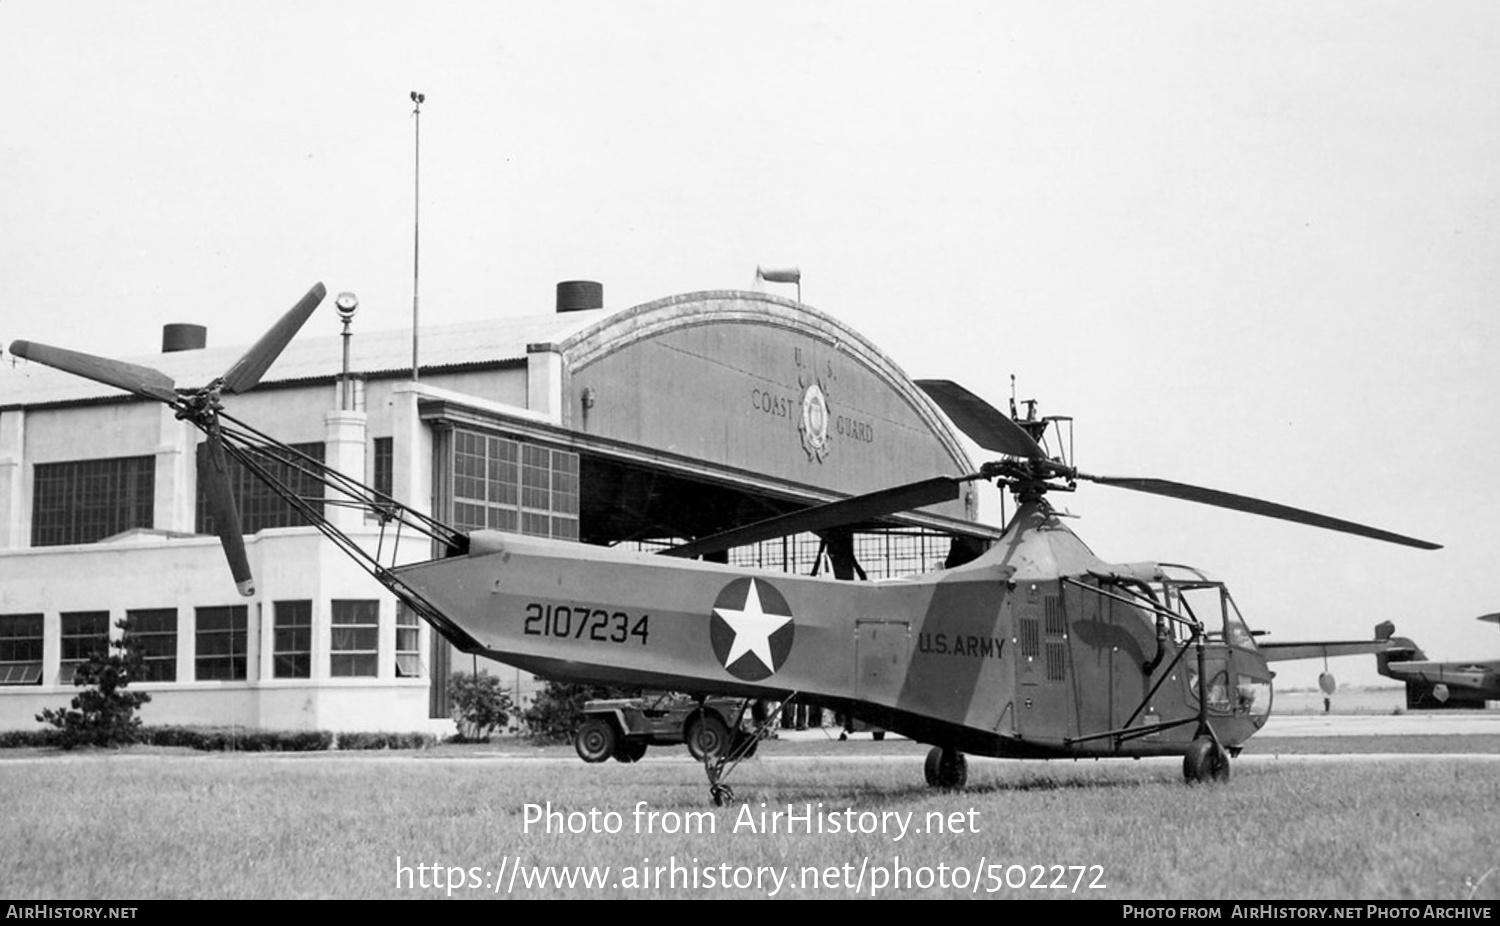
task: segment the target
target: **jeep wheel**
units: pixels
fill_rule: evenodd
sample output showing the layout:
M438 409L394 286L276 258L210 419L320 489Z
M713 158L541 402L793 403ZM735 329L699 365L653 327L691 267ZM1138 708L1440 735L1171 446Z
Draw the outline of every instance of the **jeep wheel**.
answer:
M615 752L618 738L614 727L606 720L596 717L591 717L584 720L574 735L574 746L580 758L589 763L603 762L611 757Z
M701 762L710 759L717 759L725 752L730 741L730 732L727 726L717 713L707 710L695 715L688 725L685 734L685 741L689 751L695 760Z
M645 741L630 739L622 739L613 752L613 758L617 761L623 763L633 763L639 761L647 752L648 745Z

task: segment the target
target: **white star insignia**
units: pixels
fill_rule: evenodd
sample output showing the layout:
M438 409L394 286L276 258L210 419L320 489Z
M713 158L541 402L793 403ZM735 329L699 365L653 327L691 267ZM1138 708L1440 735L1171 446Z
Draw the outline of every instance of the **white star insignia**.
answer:
M736 635L724 662L726 667L734 664L736 660L748 652L760 660L768 672L775 672L769 637L791 621L792 617L765 613L760 600L756 581L751 579L743 609L714 608L714 614L726 622Z

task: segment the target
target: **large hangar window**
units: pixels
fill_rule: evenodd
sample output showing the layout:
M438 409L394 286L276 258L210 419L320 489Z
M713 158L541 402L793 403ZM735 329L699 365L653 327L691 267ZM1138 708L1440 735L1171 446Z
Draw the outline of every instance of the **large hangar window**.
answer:
M39 464L35 465L32 517L32 547L91 543L133 528L153 527L155 457L145 456Z
M242 532L251 535L268 528L309 526L312 522L290 503L270 489L234 458L229 458L229 481L237 506ZM288 445L294 453L253 453L257 462L308 504L321 516L323 505L324 486L317 475L298 463L301 455L320 463L325 459L325 445L321 442ZM207 511L204 486L200 484L197 491L196 531L201 534L215 533L212 516Z
M898 529L854 533L854 549L856 561L868 579L890 578L923 573L944 567L953 541L949 535L919 528ZM801 574L833 574L827 545L815 534L799 534L732 549L728 554L729 563L742 567Z
M570 540L578 540L579 488L579 458L576 453L464 429L453 431L453 526L462 531L493 529Z
M892 528L894 529L854 533L854 549L856 561L867 579L882 579L919 574L946 567L954 540L949 534L917 528ZM815 534L803 533L731 549L727 553L727 562L738 567L805 575L833 575L831 556L826 543ZM655 550L669 547L681 541L637 542L636 549Z

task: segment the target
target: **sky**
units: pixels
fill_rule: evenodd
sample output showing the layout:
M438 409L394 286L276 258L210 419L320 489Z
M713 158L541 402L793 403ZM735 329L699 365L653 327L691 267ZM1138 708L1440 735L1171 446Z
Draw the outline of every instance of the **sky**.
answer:
M1500 6L1489 2L833 2L237 2L0 0L0 345L19 337L114 356L152 355L165 322L206 323L211 345L248 343L316 281L360 295L356 332L411 324L415 212L420 211L420 305L424 325L551 311L557 280L599 279L612 309L695 290L753 288L756 265L801 267L803 301L859 329L914 378L952 378L1003 407L1013 387L1047 414L1073 415L1078 467L1100 475L1161 477L1269 499L1445 544L1433 553L1092 485L1053 500L1105 560L1188 562L1225 579L1249 623L1277 640L1365 638L1386 619L1439 659L1500 658L1500 632L1472 618L1500 608L1500 94ZM1378 682L1371 658L1340 658L1329 665L1343 685ZM1322 665L1280 664L1278 686L1313 686ZM420 193L416 190L414 90L422 91Z

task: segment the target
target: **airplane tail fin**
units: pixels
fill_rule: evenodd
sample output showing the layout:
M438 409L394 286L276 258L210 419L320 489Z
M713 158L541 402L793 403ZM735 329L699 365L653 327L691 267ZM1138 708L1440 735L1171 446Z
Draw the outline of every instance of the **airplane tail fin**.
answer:
M1385 677L1394 677L1388 670L1389 664L1393 662L1420 661L1427 659L1422 650L1409 638L1393 636L1394 626L1391 622L1387 621L1375 626L1376 638L1387 641L1388 645L1386 649L1375 654L1378 672Z

